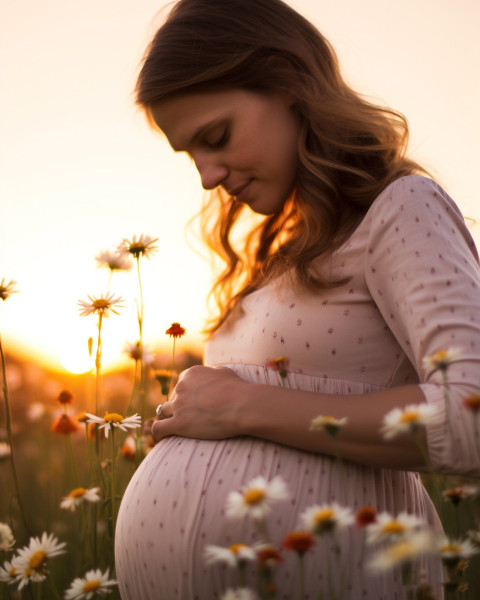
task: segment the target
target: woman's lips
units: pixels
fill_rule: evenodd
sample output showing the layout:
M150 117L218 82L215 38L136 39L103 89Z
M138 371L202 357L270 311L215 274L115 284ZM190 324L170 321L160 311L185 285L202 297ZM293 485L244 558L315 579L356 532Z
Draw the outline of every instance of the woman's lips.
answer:
M229 195L235 197L237 201L242 201L242 199L247 193L249 187L252 180L250 180L238 188L228 191Z

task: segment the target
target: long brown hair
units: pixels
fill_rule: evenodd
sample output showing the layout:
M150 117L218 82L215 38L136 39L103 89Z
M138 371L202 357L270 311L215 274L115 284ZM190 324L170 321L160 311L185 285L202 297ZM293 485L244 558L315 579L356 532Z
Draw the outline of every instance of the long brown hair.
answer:
M213 286L212 295L219 309L205 330L212 333L221 325L240 299L279 275L288 274L299 289L316 290L337 285L341 282L328 280L312 267L314 262L336 250L353 231L373 201L386 186L399 177L425 171L405 155L408 141L408 126L405 118L397 111L371 103L352 90L342 78L335 53L330 44L313 25L281 0L179 0L147 49L136 87L136 101L149 114L149 109L161 100L185 93L240 88L261 93L289 93L302 125L298 145L298 164L295 190L278 213L262 218L239 243L232 242L232 232L245 208L220 190L211 192L199 216L205 241L225 263Z

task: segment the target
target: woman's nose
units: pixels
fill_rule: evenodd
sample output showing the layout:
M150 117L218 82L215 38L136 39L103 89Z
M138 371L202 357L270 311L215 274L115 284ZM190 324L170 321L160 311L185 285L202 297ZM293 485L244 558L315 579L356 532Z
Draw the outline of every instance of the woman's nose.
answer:
M200 175L202 185L204 189L209 190L216 188L219 185L228 177L228 168L213 160L197 159L195 161L196 167Z

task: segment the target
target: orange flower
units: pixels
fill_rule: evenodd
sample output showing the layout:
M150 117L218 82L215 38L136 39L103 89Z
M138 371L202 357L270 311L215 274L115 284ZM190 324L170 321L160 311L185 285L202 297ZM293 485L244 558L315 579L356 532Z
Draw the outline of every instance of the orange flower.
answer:
M135 439L131 436L127 436L122 447L121 452L124 457L129 460L134 460L136 456L136 444Z
M86 423L88 418L86 413L87 412L83 411L74 418L79 422Z
M285 378L288 376L288 372L289 360L283 356L279 356L275 358L266 361L265 366L279 373L280 377Z
M360 508L357 512L355 517L356 523L359 527L364 527L372 523L376 522L376 516L377 512L376 508L366 505Z
M168 395L170 384L172 377L172 371L167 369L157 369L154 374L156 379L159 383L161 387L161 391L163 395Z
M267 568L275 566L279 563L284 561L282 557L278 551L273 545L265 544L260 546L257 550L257 556L259 564L260 565Z
M65 389L61 391L57 397L57 401L62 404L66 405L67 404L71 404L74 398L73 394L68 390Z
M95 423L88 423L88 433L89 439L94 440L96 439L96 434L97 424ZM103 428L98 431L99 440L104 440L105 438L105 431Z
M176 338L181 337L186 334L186 329L181 326L179 322L173 322L170 327L165 332L168 336Z
M480 411L480 396L475 395L471 395L463 399L463 403L464 407L476 413L476 412Z
M51 431L58 434L68 435L77 431L79 426L77 421L66 414L63 414L58 418L54 421L51 427Z
M297 530L288 533L284 539L282 544L284 548L296 551L300 555L302 555L316 544L314 539L310 532L305 530Z

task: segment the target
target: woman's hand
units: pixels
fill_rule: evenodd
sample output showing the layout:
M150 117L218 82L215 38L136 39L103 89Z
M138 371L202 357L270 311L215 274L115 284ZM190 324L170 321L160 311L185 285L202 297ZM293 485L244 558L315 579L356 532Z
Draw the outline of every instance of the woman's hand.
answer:
M238 436L242 433L239 429L237 415L240 409L242 394L247 393L245 389L249 384L237 376L231 369L224 367L213 367L195 366L181 373L179 380L174 390L171 400L163 404L160 418L152 424L152 436L156 442L167 436L176 435L193 438L206 439L221 439Z

